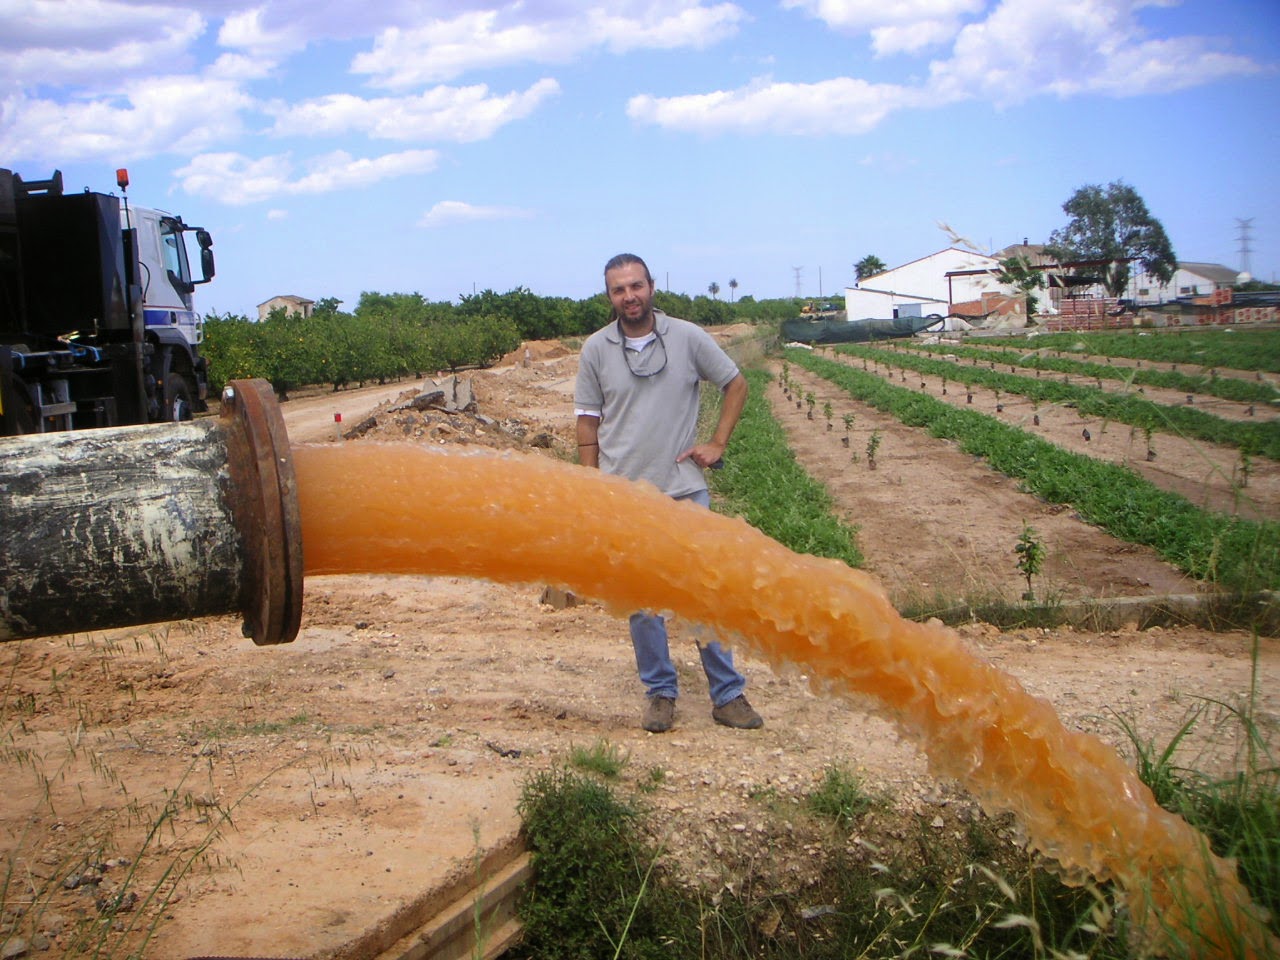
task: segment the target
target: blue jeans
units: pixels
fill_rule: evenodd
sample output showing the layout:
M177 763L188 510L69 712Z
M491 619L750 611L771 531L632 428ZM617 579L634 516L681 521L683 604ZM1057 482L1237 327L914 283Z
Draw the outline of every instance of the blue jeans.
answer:
M655 614L635 613L629 618L630 632L640 678L649 697L660 696L676 699L678 695L677 673L670 656L667 631L664 618ZM732 653L715 640L705 644L699 641L698 647L702 665L708 681L710 696L714 706L721 706L742 695L747 680L734 667ZM710 507L709 491L703 490L678 499L693 501L704 507Z

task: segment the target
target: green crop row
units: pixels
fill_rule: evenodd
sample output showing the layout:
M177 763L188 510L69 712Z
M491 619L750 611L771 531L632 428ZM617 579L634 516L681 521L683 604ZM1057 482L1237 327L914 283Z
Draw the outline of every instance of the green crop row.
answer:
M1273 330L1247 330L1222 328L1149 334L1109 332L1066 332L1036 336L1034 343L1037 349L1050 349L1183 364L1206 368L1220 367L1243 370L1258 370L1280 373L1280 332ZM1028 341L1024 338L1012 339L1000 338L989 341L1000 345L1025 347Z
M724 459L724 468L709 474L711 485L719 500L718 511L741 517L751 525L796 552L841 560L850 566L860 567L864 561L856 542L856 529L845 525L833 515L834 505L825 487L811 478L797 462L781 427L772 415L765 394L770 375L760 370L746 370L751 393Z
M1280 392L1269 382L1219 376L1213 371L1206 375L1151 368L1137 368L1048 355L1037 346L1021 351L994 351L990 348L949 345L936 346L904 342L904 347L929 354L942 353L985 362L1082 376L1173 390L1183 393L1211 395L1222 399L1251 404L1269 404L1280 401Z
M1201 510L1182 497L1162 490L1128 469L1064 450L1027 432L971 410L954 407L936 398L886 383L882 378L798 348L785 351L788 359L846 390L849 394L895 416L906 425L927 428L933 436L955 440L968 453L985 458L993 468L1021 481L1024 489L1050 502L1069 504L1085 519L1124 541L1148 545L1168 561L1195 578L1243 592L1280 587L1280 524L1258 523Z
M1192 406L1157 404L1135 393L1109 393L1096 387L1006 373L997 370L960 366L954 362L921 357L911 352L853 345L843 345L835 349L841 353L895 366L969 385L981 385L993 390L1025 396L1034 403L1047 402L1073 405L1083 415L1238 448L1250 454L1280 461L1280 421L1228 421Z

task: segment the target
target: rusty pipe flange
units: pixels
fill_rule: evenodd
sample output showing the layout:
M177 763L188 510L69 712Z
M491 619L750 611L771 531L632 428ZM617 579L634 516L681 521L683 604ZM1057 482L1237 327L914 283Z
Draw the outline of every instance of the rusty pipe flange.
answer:
M263 379L230 381L223 390L221 417L225 431L231 486L228 500L245 549L240 609L244 617L243 633L259 645L292 642L300 626L303 592L303 561L300 514L296 492L296 477L286 430L272 387Z

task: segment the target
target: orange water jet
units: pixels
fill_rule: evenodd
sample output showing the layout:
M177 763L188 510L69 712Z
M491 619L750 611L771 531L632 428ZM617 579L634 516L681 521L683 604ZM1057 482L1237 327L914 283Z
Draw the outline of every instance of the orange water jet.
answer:
M302 523L305 574L369 573L459 575L510 583L551 583L601 601L622 614L637 609L670 610L734 636L774 664L804 664L814 684L833 694L868 696L925 751L933 774L959 780L991 814L1010 811L1021 821L1033 846L1057 862L1068 878L1118 881L1139 924L1155 935L1183 942L1198 956L1268 956L1275 946L1261 914L1235 876L1234 865L1209 853L1204 836L1162 807L1115 751L1094 736L1066 729L1050 705L1028 694L1018 681L970 653L954 632L938 623L921 624L901 618L876 580L837 561L795 554L743 522L665 497L655 489L543 457L462 453L406 445L293 445Z

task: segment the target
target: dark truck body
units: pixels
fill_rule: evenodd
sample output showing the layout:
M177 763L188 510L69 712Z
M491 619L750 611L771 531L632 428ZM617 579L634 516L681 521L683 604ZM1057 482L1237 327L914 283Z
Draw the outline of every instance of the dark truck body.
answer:
M0 169L0 436L183 419L205 409L207 394L206 364L198 349L203 324L191 308L191 289L213 277L211 242L201 230L203 279L191 280L182 239L188 228L180 219L157 211L128 209L117 196L92 192L64 193L60 172L48 180L27 182L9 170ZM152 299L163 309L150 309ZM122 189L128 181L121 170Z

